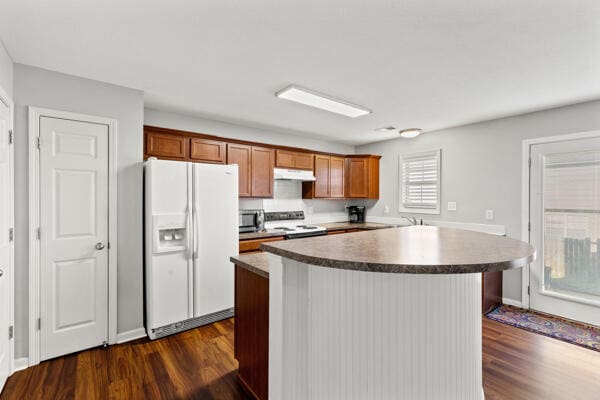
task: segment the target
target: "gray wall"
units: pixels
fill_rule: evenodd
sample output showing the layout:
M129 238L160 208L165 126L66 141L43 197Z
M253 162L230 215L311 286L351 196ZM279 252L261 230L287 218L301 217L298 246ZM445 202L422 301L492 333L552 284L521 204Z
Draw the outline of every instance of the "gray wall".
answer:
M9 96L13 97L13 62L2 42L0 41L0 86Z
M146 108L144 118L145 124L155 126L196 132L236 139L286 146L305 148L343 154L354 154L354 146L347 145L295 135L287 134L228 123L156 110Z
M372 153L381 155L381 197L367 213L371 216L398 217L399 195L398 172L399 154L438 148L442 148L442 211L440 216L423 215L423 219L437 219L448 221L500 224L505 226L510 237L521 238L521 205L522 143L524 139L587 131L600 129L600 100L528 114L448 129L424 134L415 139L397 139L356 147L356 153ZM504 273L504 296L516 301L521 301L521 269ZM484 214L486 209L494 209L496 218L492 221L487 221ZM457 201L457 212L445 211L448 201ZM385 205L389 206L390 214L383 213Z
M49 71L15 63L14 76L15 125L15 163L16 245L15 252L16 318L15 357L25 357L28 353L28 234L28 189L28 138L27 105L113 118L117 119L118 139L117 161L118 179L118 333L143 327L142 231L142 174L141 163L143 155L143 92Z

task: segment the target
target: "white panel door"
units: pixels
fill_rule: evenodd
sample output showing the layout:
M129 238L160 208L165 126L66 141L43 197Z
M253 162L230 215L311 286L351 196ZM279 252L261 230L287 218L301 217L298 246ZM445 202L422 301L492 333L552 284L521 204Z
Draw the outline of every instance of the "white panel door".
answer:
M12 270L11 265L12 252L11 251L12 245L9 238L9 232L12 222L11 210L12 184L12 156L9 143L10 109L0 99L0 392L8 376L10 359L8 330L10 322L11 290L10 282L12 278L10 275Z
M236 165L194 164L193 176L194 180L193 198L194 230L194 316L197 317L233 308L234 302L234 267L228 258L239 253L239 236L238 225L239 221L238 202L238 170Z
M99 345L108 340L108 139L109 129L107 125L48 117L40 117L40 226L41 230L40 245L41 272L40 279L40 348L41 360L47 359Z
M531 183L530 194L531 242L538 250L538 256L530 269L530 307L536 310L595 325L600 326L600 138L589 138L531 145Z

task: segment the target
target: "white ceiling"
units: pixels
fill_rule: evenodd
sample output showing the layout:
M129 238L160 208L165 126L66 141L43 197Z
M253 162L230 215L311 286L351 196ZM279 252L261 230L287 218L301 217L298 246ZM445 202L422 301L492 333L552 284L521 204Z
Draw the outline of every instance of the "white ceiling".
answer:
M398 133L375 133L373 129L391 124L399 128L420 127L428 131L535 110L600 98L600 1L552 0L387 0L304 0L300 1L266 0L239 1L223 0L52 0L1 0L0 5L0 35L14 61L143 90L148 107L303 134L351 144L359 144L396 137ZM275 98L274 92L293 83L372 109L372 115L352 119Z

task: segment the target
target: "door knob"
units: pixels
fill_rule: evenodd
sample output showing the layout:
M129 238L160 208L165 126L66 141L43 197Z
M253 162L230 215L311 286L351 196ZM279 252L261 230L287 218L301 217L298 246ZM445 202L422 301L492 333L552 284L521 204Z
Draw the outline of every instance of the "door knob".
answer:
M95 247L97 250L101 250L104 249L105 246L104 245L102 242L97 242L99 243L96 243Z
M0 276L1 278L4 274L4 272L1 268L0 270Z

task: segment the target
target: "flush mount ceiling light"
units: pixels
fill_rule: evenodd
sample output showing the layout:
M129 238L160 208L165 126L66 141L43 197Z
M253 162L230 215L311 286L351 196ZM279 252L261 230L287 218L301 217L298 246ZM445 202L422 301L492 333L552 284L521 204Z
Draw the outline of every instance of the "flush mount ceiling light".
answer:
M314 91L297 86L291 85L276 93L277 97L335 113L354 118L365 115L370 114L372 111L360 106L356 105L324 95Z
M380 132L388 132L396 130L397 129L393 126L386 126L388 127L383 127L375 129L375 131Z
M402 137L407 138L414 138L418 136L422 133L422 129L418 128L410 128L408 129L403 129L399 131L399 133Z

